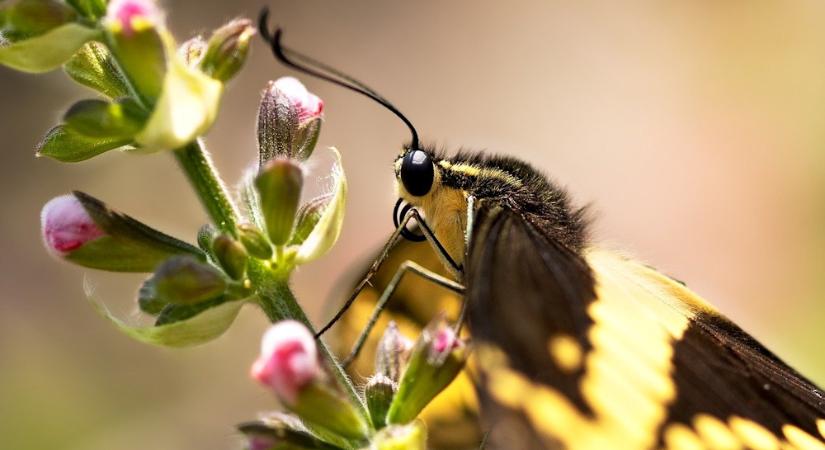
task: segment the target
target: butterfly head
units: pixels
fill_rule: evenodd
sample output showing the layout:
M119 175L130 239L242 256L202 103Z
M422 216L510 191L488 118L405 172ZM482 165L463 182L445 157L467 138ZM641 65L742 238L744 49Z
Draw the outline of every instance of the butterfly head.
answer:
M394 166L396 178L398 185L399 197L411 204L416 204L420 203L421 198L431 193L437 181L438 175L438 171L435 162L435 158L432 151L410 146L403 151L396 160Z

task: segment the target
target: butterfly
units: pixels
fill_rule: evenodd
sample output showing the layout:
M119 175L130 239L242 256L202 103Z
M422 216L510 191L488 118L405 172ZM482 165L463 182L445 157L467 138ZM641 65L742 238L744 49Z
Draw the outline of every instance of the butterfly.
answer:
M450 156L421 144L413 124L383 97L359 81L282 45L280 30L272 36L261 27L277 58L287 65L365 95L397 115L409 127L412 137L393 163L399 199L393 214L397 230L338 314L321 332L343 317L367 287L369 281L388 258L402 258L395 243L400 235L414 241L427 240L448 275L431 272L413 264L402 264L400 273L413 272L463 297L457 321L466 321L475 347L475 359L468 372L476 391L484 448L519 449L650 449L748 448L752 449L825 448L825 394L680 282L626 256L591 242L585 210L574 207L567 192L527 163L513 158L464 151ZM406 306L432 300L417 293L406 300ZM388 284L389 295L401 288L392 279ZM421 235L406 227L416 221Z

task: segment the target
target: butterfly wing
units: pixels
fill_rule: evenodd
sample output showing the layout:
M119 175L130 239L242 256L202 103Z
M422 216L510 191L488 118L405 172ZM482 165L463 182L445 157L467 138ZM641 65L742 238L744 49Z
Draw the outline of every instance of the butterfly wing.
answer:
M578 253L557 244L525 216L499 203L480 205L466 267L470 328L478 348L477 385L490 448L624 448L820 448L825 427L822 392L786 365L681 284L641 264L609 252L592 248Z
M485 201L480 203L476 213L474 230L465 267L466 300L468 304L468 322L474 343L478 346L482 362L490 362L522 377L525 383L553 387L564 394L575 410L590 414L591 410L578 386L585 371L580 358L592 348L586 335L593 322L587 313L588 306L595 298L594 283L591 270L580 255L547 237L518 213L500 203ZM524 412L509 405L492 394L497 392L483 387L479 392L485 426L490 429L487 444L493 448L545 448L556 442L555 438L538 432ZM492 374L482 370L482 382L493 382L502 372ZM551 359L547 349L553 346L559 348L560 360Z

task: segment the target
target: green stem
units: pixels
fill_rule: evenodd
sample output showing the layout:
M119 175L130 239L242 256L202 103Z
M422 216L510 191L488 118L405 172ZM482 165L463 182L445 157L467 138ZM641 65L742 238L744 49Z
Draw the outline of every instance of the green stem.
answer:
M287 275L279 276L260 261L254 261L248 271L250 279L256 287L260 306L272 323L289 319L300 321L306 325L314 335L315 330L297 301L288 285ZM317 340L319 350L330 371L337 381L344 389L353 404L357 405L360 414L369 422L369 416L365 405L359 396L353 384L323 340Z
M226 187L219 177L206 150L199 139L173 152L179 164L186 174L190 182L215 225L222 231L236 237L236 228L238 220L238 214L234 205L229 197Z

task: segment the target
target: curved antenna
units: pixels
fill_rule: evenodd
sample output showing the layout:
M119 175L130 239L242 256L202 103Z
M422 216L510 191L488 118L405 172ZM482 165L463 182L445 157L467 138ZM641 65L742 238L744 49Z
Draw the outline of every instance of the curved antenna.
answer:
M396 115L409 129L412 136L410 148L415 149L419 148L418 133L408 118L401 113L394 105L363 83L342 72L301 53L283 46L281 42L283 31L280 27L271 34L268 25L269 9L264 7L259 16L259 31L264 40L268 42L275 57L284 64L309 75L316 77L361 94L377 102Z

